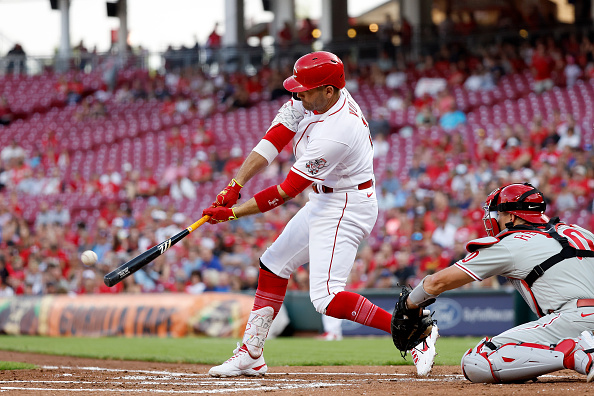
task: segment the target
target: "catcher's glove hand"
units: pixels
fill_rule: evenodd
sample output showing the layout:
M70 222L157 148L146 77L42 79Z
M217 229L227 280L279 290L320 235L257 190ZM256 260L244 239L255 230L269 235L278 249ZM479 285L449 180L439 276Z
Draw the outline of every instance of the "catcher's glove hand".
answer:
M430 334L435 322L430 315L428 310L423 311L423 308L408 309L406 301L412 289L404 286L402 290L398 301L393 312L391 322L391 333L394 345L399 349L403 358L406 356L407 352L427 338Z

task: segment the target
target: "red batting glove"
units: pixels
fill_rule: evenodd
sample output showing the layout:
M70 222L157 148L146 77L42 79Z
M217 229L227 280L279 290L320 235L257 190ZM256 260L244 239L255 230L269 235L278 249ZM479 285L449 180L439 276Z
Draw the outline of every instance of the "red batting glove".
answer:
M203 211L202 216L207 216L205 215L211 216L208 222L212 224L215 224L237 219L237 218L232 208L220 207L209 207Z
M211 207L224 207L229 208L236 204L238 200L241 196L240 191L242 187L235 179L232 179L228 186L223 189L217 196Z

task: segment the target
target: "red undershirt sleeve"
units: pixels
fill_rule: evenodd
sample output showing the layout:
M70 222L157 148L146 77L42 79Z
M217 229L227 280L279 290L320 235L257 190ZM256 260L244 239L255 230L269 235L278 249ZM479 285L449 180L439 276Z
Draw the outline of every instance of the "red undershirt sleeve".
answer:
M291 141L295 134L295 133L282 124L277 124L270 128L263 138L269 141L274 145L278 152L281 152L284 147Z
M281 188L285 193L293 198L310 186L313 182L303 177L296 173L291 170L288 174L286 178L280 185Z

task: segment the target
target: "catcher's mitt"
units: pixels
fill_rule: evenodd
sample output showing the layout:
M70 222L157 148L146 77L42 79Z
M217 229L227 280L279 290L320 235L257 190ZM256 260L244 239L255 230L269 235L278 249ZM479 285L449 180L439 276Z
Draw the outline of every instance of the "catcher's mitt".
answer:
M396 304L391 321L391 333L394 345L399 349L403 358L406 356L407 352L415 347L429 336L435 322L430 315L428 310L423 311L423 308L407 309L406 301L412 289L404 286L400 294L399 300Z

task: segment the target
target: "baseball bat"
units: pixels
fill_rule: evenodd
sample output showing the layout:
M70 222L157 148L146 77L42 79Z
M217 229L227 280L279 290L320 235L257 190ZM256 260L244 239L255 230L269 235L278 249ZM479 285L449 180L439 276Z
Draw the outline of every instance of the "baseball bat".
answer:
M188 227L170 238L128 261L104 276L104 282L106 286L111 287L115 285L127 277L131 275L163 254L171 247L209 220L210 216L206 215Z

